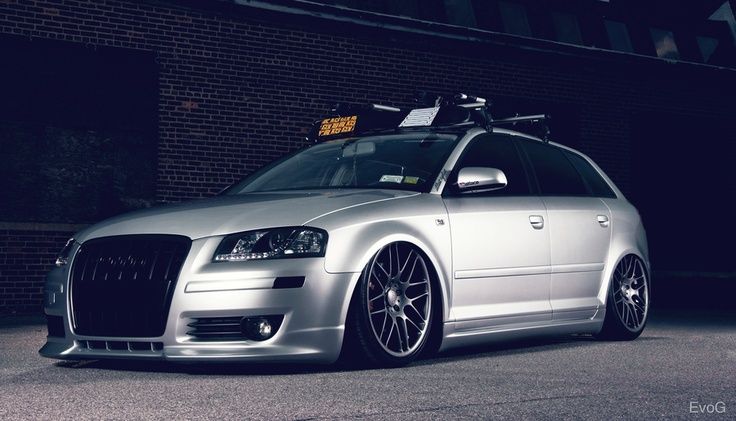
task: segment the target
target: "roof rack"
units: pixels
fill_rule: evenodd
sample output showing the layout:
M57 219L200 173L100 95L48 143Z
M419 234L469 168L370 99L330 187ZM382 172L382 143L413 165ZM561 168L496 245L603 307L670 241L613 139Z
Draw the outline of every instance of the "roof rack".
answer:
M550 130L548 124L550 116L546 114L541 114L494 119L490 112L491 102L481 97L461 93L448 96L430 94L426 92L418 92L413 100L421 107L417 108L401 108L378 104L360 104L338 103L331 110L327 118L316 121L307 139L315 141L331 139L348 136L354 136L362 132L393 129L400 130L433 127L437 128L464 127L475 125L492 132L494 126L525 124L540 124L543 130L541 139L548 143Z
M341 116L353 114L360 111L397 112L397 113L403 111L399 108L378 104L368 103L370 104L360 104L336 103L330 111L333 116Z
M543 131L541 138L545 143L549 142L550 129L548 124L551 119L551 116L547 114L536 114L538 115L518 116L492 120L491 125L501 125L508 124L515 125L521 123L540 124Z

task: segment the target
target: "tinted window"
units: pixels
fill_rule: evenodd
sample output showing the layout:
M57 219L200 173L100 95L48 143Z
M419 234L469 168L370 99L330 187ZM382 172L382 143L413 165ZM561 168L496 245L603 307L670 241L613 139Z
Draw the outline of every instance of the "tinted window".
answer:
M525 9L523 5L511 2L501 1L500 0L499 5L505 32L512 34L524 36L531 36L531 32Z
M650 31L655 47L657 56L662 58L673 59L679 59L680 55L672 32L670 31L653 28Z
M466 148L450 181L451 185L457 180L457 170L466 167L490 167L500 169L505 173L508 183L505 188L478 194L489 195L530 195L529 183L521 159L513 142L508 136L492 135L481 135L471 142Z
M697 36L696 39L703 58L703 62L708 63L711 57L717 48L718 46L718 39L710 37L701 36Z
M582 176L594 196L601 197L615 198L616 196L612 189L600 175L597 170L590 165L585 159L578 155L570 152L565 152L573 165Z
M470 0L444 0L445 7L447 18L447 22L451 24L469 27L476 27L476 22L474 10Z
M520 142L523 146L533 166L541 191L542 195L574 196L589 195L585 184L576 170L560 149L535 141L528 141L524 140Z
M578 24L576 16L568 13L552 13L552 18L557 40L561 42L576 44L582 44L582 36Z
M631 42L628 32L627 26L623 23L615 21L610 21L606 20L605 23L606 30L608 34L611 47L614 50L625 52L633 52L633 48Z

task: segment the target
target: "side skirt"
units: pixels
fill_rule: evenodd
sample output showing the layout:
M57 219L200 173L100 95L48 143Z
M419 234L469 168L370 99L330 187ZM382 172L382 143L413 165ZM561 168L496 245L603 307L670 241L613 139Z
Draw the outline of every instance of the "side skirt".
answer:
M460 328L456 322L446 322L443 327L443 339L439 352L456 348L487 343L542 336L560 336L574 334L594 334L599 332L602 327L605 314L605 308L600 308L591 318L572 320L550 320L535 322L512 323L485 328L467 329Z

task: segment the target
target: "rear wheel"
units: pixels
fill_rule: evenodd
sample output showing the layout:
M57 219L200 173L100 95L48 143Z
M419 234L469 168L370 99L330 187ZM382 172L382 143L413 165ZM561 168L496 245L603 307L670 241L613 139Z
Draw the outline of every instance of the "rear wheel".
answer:
M606 340L633 340L641 334L646 324L649 307L649 281L644 264L641 259L634 255L627 255L620 261L613 274L609 288L604 325L597 337Z
M366 361L374 365L391 366L401 366L413 361L426 345L434 317L432 284L427 260L418 249L409 243L397 242L385 246L378 251L363 271L351 303L347 324L345 357L354 362Z

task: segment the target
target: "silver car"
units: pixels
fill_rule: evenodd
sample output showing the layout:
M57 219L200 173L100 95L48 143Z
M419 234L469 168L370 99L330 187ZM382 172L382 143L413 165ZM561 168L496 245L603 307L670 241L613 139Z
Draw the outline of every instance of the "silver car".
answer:
M483 106L473 101L406 111L386 107L321 120L315 130L315 144L267 166L213 198L143 210L106 220L77 234L63 250L45 284L49 337L40 352L45 357L64 359L162 359L174 361L302 361L330 363L342 358L387 366L405 365L421 354L500 339L530 335L591 334L601 339L628 340L638 337L645 326L649 305L649 263L646 237L638 212L591 159L568 147L499 127L501 122L481 119ZM399 115L383 120L370 116Z

